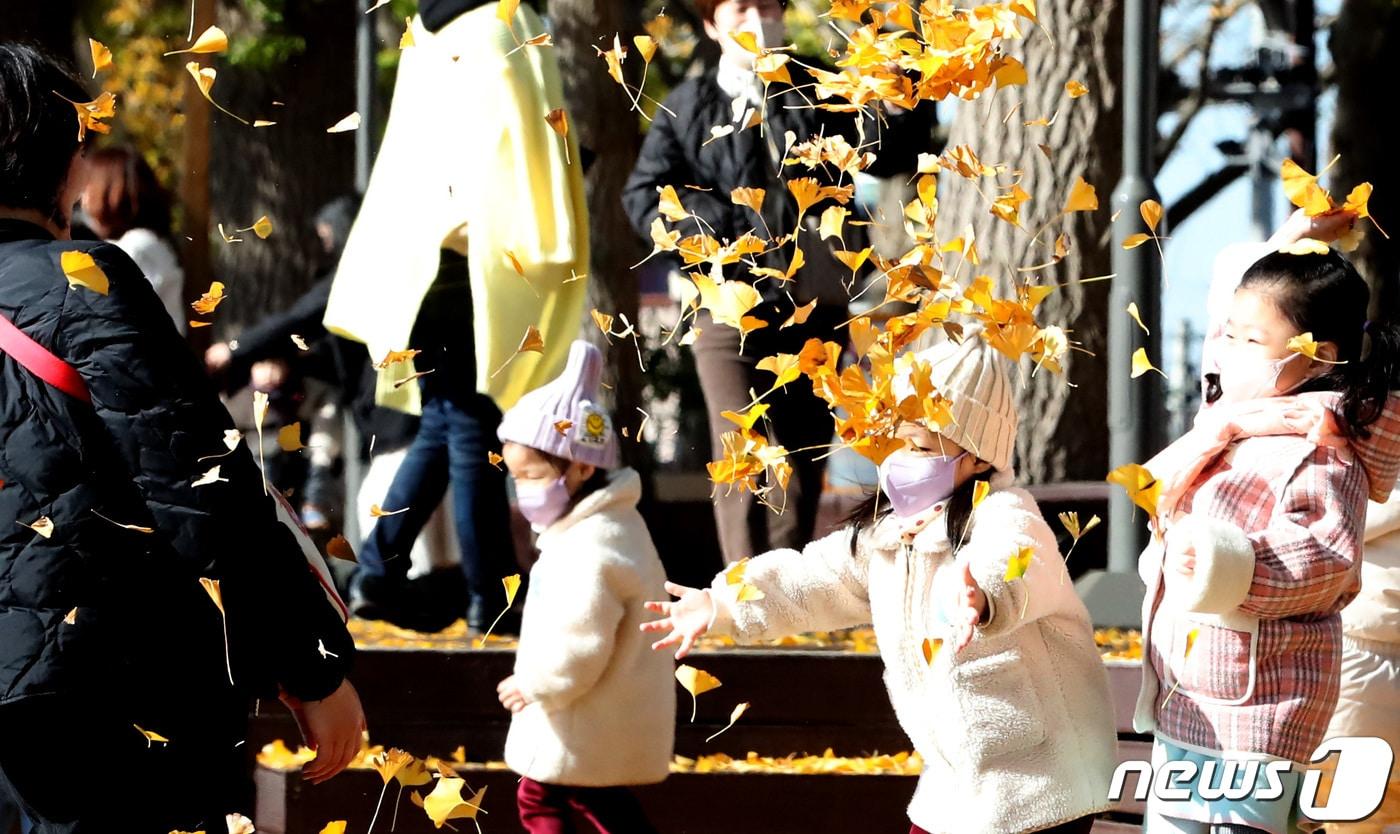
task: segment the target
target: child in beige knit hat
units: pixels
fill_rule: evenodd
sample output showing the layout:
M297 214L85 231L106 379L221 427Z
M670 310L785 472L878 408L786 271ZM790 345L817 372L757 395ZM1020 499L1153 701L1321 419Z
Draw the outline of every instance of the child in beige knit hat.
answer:
M697 638L709 631L749 641L872 623L886 667L885 682L900 723L924 759L924 772L908 810L914 831L992 834L1039 831L1087 834L1095 813L1106 809L1117 739L1107 683L1087 612L1070 583L1055 538L1029 493L1010 485L1017 417L1013 403L1010 366L981 337L971 333L960 343L944 342L901 362L927 367L936 390L953 403L948 426L903 422L896 432L907 444L880 463L880 490L839 530L799 551L779 549L744 562L741 584L722 573L707 590L666 585L678 601L646 603L663 618L641 626L645 632L670 632L653 647L679 646L677 657L685 656ZM896 383L896 392L914 393L907 375ZM738 589L749 586L759 590L739 600Z

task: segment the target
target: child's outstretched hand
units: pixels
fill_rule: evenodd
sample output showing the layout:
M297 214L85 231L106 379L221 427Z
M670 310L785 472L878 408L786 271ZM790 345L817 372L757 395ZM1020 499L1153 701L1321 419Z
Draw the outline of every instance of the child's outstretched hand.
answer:
M1310 238L1330 243L1348 232L1358 218L1355 213L1339 209L1310 218L1302 208L1293 212L1281 227L1269 238L1269 243L1280 247L1297 242L1305 238Z
M652 645L653 651L679 644L675 659L682 659L689 653L697 639L708 631L716 612L714 601L707 589L697 589L668 582L664 586L667 592L678 598L675 602L649 601L645 603L646 609L663 617L640 625L642 632L670 632L667 636Z
M945 596L948 606L948 617L953 633L952 642L955 652L960 651L972 641L976 626L985 622L988 612L988 604L986 595L972 575L970 562L963 562L956 581L950 584Z
M499 700L503 707L513 713L517 713L524 709L529 702L525 695L519 688L515 681L513 674L499 683L497 688Z

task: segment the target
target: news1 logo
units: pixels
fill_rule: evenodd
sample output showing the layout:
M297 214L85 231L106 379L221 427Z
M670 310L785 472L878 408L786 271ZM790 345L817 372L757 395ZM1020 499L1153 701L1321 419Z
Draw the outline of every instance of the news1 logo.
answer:
M1123 761L1115 771L1109 791L1109 801L1122 800L1129 772L1139 776L1132 797L1138 801L1146 800L1150 789L1153 796L1162 801L1185 801L1195 796L1208 801L1253 799L1261 801L1277 800L1284 795L1283 776L1294 767L1290 761L1239 760L1207 761L1200 767L1193 761L1169 761L1155 771L1150 761ZM1324 806L1319 806L1317 800L1322 774L1320 769L1307 769L1303 775L1298 797L1300 811L1309 819L1320 822L1354 822L1363 820L1375 813L1382 803L1394 762L1394 753L1386 740L1376 737L1338 737L1325 741L1313 752L1310 762L1319 765L1335 753L1337 757L1330 793Z

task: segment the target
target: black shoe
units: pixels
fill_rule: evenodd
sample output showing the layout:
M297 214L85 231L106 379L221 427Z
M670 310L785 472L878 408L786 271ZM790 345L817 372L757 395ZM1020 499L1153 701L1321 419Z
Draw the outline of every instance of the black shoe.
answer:
M385 621L400 628L426 633L435 633L444 630L462 616L460 601L452 604L450 592L444 594L440 580L435 574L446 572L440 571L412 580L407 580L371 575L360 575L351 586L350 610L352 615L363 619Z

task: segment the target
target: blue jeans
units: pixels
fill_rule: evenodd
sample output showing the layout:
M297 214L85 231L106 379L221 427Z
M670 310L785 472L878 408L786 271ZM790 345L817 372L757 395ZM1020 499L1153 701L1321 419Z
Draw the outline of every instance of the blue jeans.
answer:
M501 578L520 572L515 557L505 473L488 462L488 452L501 452L496 433L503 416L492 400L482 393L459 397L435 396L425 391L419 429L381 505L387 511L406 510L397 514L378 518L358 557L363 577L405 579L410 564L409 553L420 532L451 486L456 528L462 556L462 565L471 597L490 611L499 611L506 603Z

